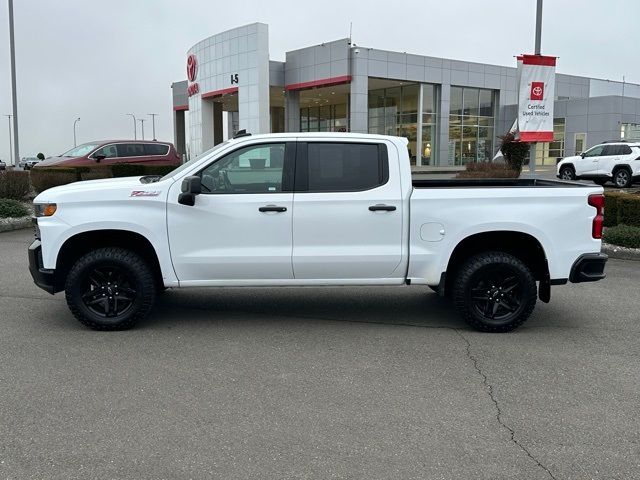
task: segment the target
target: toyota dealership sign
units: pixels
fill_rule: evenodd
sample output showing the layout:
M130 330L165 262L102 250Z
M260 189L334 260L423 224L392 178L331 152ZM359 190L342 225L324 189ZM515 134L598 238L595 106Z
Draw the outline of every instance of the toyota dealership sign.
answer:
M197 60L195 54L189 54L187 60L187 77L189 84L187 89L188 97L200 92L199 91L199 86L196 81L197 75Z
M523 55L518 57L518 71L517 75L518 87L518 120L519 140L526 142L548 142L553 141L553 128L555 88L555 75L556 57L536 55Z

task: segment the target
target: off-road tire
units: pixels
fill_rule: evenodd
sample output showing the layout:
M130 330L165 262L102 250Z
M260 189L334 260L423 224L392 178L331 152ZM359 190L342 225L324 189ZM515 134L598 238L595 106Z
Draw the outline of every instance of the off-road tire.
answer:
M79 258L72 267L67 277L65 285L65 293L68 306L74 316L84 325L92 329L106 331L123 330L131 328L139 321L146 317L152 309L156 295L156 283L152 270L145 260L137 254L127 249L114 247L107 247L92 251ZM114 268L125 272L135 293L128 309L121 314L110 317L102 317L90 310L83 299L85 285L90 273L97 268Z
M535 306L537 298L536 281L530 269L519 259L511 255L501 252L484 252L468 259L459 269L453 289L453 299L455 307L464 320L475 329L485 332L509 332L521 325L529 318ZM504 279L514 277L517 283L516 291L520 300L516 309L502 319L492 319L482 313L478 305L479 300L473 300L478 283L483 281L483 277L496 276L500 277L500 271L504 271ZM510 307L516 304L509 299Z

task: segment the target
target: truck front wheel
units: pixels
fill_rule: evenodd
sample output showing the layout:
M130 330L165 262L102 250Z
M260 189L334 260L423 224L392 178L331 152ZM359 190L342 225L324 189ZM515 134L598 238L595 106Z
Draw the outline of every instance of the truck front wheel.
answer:
M67 303L74 316L84 325L96 330L121 330L130 328L149 313L155 300L156 290L153 272L141 256L124 248L108 247L89 252L77 260L71 269L66 279L65 290Z
M536 281L530 269L518 258L502 252L486 252L472 257L460 268L453 290L454 305L466 322L476 329L486 332L505 332L512 331L526 321L534 309L537 297Z

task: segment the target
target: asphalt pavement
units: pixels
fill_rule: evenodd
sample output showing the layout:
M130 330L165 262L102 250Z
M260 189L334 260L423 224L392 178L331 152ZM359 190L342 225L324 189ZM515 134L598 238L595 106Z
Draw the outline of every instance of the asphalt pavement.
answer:
M640 479L640 297L640 262L612 260L607 266L608 278L602 282L553 287L551 304L540 304L526 325L511 334L482 334L466 328L446 302L424 287L213 289L176 290L165 293L151 317L133 331L105 333L85 329L69 314L63 295L50 296L33 285L27 269L26 250L33 234L26 230L0 234L0 479L136 478L307 479Z

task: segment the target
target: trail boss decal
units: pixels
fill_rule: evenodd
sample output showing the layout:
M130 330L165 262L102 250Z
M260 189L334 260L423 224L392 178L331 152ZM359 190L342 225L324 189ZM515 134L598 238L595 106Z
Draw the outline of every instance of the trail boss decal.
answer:
M130 197L153 197L157 196L162 192L158 191L143 191L135 190L131 192Z

